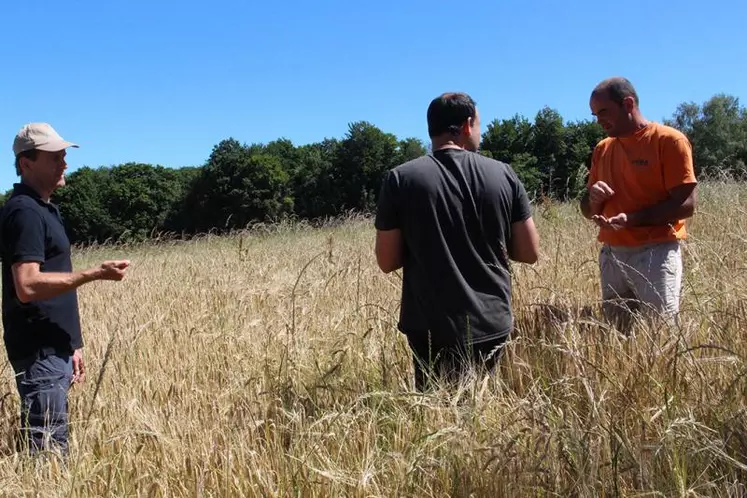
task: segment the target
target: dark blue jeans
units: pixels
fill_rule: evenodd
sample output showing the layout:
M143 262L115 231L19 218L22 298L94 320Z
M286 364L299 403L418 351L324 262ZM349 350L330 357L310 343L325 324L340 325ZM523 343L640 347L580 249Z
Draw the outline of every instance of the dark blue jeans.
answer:
M49 354L40 352L34 356L21 360L11 362L16 375L16 383L21 401L21 440L23 449L33 454L43 450L60 451L63 455L68 453L68 392L71 385L73 373L72 356L68 354L53 353Z

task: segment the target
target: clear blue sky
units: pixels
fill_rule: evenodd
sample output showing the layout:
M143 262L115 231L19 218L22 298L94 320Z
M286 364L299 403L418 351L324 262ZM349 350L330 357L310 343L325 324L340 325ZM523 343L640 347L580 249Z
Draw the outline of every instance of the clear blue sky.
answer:
M531 118L545 104L557 109L566 119L590 118L587 102L590 90L599 80L612 75L626 75L638 87L643 113L650 119L669 117L681 101L703 102L717 92L733 93L747 105L747 3L743 0L700 1L634 0L619 2L536 0L478 0L463 4L414 0L257 2L230 0L132 0L125 1L4 2L0 35L0 145L0 189L5 190L15 181L11 144L22 123L48 121L67 139L82 145L68 154L71 169L136 161L173 167L203 164L216 143L231 136L242 142L265 142L284 136L299 145L345 134L351 121L367 120L396 136L426 138L425 111L430 100L443 91L466 91L475 98L485 122L519 113Z

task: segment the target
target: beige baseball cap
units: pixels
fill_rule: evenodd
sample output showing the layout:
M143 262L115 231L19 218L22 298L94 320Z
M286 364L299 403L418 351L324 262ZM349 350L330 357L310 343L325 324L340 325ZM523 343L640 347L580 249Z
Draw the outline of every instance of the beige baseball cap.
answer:
M13 151L16 156L21 153L33 149L51 152L56 152L71 147L79 148L79 145L66 141L47 123L31 123L23 126L14 139L13 147Z

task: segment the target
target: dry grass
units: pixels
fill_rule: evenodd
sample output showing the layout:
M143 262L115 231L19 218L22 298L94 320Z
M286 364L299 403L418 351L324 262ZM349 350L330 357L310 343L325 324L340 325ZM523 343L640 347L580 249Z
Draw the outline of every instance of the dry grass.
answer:
M743 209L747 187L727 184L705 186L685 254L683 320L678 328L640 328L634 338L624 339L598 321L597 249L592 226L582 220L573 206L545 205L537 208L544 255L535 267L517 266L515 286L517 328L498 377L469 379L457 392L412 393L410 356L404 338L395 330L400 278L379 274L372 256L373 229L369 220L353 220L341 226L317 230L292 225L228 238L208 237L191 242L88 250L77 253L76 268L110 257L129 257L134 262L129 279L122 283L93 283L80 290L89 379L71 392L72 452L69 467L26 460L11 452L18 407L9 366L0 362L0 495L18 496L744 496L747 479L746 359L747 217Z

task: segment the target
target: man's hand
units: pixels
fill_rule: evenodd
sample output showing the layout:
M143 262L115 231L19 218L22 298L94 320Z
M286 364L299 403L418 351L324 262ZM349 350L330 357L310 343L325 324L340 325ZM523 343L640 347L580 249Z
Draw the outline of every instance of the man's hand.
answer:
M85 364L83 358L81 349L75 350L72 358L73 366L73 384L78 383L84 382L85 378Z
M109 280L120 281L125 278L126 271L130 264L129 260L121 260L117 261L106 261L101 264L98 270L98 277L102 280Z
M598 181L592 185L589 189L589 200L593 206L600 206L609 199L615 194L614 190L607 184L601 181Z
M609 218L607 218L601 215L596 215L591 218L599 227L604 228L609 228L614 230L618 230L625 227L629 226L629 221L627 213L620 213L616 215Z
M588 219L592 219L602 213L606 201L614 196L615 192L609 185L602 181L597 181L588 188L583 195L580 204L582 215Z

